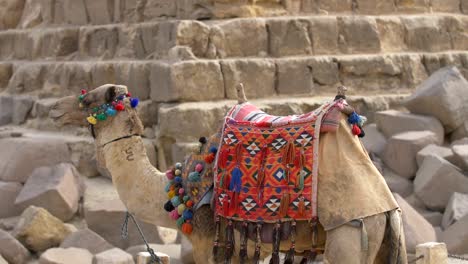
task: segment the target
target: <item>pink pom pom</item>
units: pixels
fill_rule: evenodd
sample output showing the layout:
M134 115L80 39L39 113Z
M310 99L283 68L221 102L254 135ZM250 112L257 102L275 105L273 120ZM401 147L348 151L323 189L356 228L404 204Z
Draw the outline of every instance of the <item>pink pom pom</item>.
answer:
M199 163L195 166L195 170L200 173L203 169L203 165L200 163Z
M171 170L167 170L166 173L166 175L169 180L173 180L175 176L174 175L173 171Z
M177 220L179 217L178 211L179 210L175 209L169 213L169 215L173 220Z
M185 192L183 188L180 188L179 191L179 195L183 195Z

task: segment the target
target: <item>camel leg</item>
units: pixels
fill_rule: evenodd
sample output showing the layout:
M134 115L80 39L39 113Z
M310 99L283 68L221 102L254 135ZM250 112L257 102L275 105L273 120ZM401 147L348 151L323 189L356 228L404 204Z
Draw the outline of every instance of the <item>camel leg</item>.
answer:
M386 221L385 213L376 215L364 218L364 225L367 233L368 241L368 247L367 252L363 250L361 238L362 238L362 228L346 224L331 230L327 232L327 237L324 258L324 264L361 264L363 263L370 264L374 263L376 257L382 242L385 233Z

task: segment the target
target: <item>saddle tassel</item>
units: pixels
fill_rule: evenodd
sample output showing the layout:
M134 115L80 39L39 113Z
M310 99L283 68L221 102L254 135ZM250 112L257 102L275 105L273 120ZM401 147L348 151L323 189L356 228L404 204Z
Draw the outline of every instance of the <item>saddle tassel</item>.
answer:
M304 197L301 196L299 199L298 209L298 213L300 216L304 216L305 212L305 206Z
M260 187L263 183L265 174L264 171L266 160L267 153L268 149L267 147L263 147L261 151L260 160L261 163L258 171L257 180L257 186Z
M287 213L289 208L290 202L290 197L289 193L285 193L287 192L283 193L280 204L280 208L279 212L281 217L284 217Z
M233 255L234 247L234 235L233 224L232 220L228 220L228 225L226 229L225 257L225 263L230 263L230 261Z
M303 151L303 149L301 149L301 154L299 158L299 165L298 180L296 180L296 188L298 188L302 191L304 187L304 176L303 169L306 161L305 160L305 155Z
M261 231L262 225L259 223L257 223L256 230L255 246L255 250L254 254L253 261L254 264L258 264L260 259L261 241Z
M294 143L293 141L289 141L286 145L284 149L283 158L282 163L285 169L286 178L289 185L290 179L290 167L294 165L295 157L295 148Z
M286 255L285 259L284 264L292 264L294 263L295 251L295 246L296 228L296 223L297 222L293 221L291 223L291 245L289 250Z
M220 223L220 217L217 215L216 214L215 221L215 236L213 246L213 254L216 259L219 249L219 241Z
M240 255L240 262L241 264L246 263L248 255L247 254L247 248L248 230L248 224L247 222L243 222L242 224L240 248L239 257Z
M272 256L270 260L269 264L279 264L280 259L279 256L280 238L280 233L281 223L279 222L278 221L275 225L273 232L273 249Z

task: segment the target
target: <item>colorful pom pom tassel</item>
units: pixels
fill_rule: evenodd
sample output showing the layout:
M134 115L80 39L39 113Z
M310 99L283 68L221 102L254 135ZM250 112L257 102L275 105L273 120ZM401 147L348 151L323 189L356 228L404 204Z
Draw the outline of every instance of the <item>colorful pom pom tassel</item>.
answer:
M174 179L174 182L177 183L182 183L182 178L180 176L176 176Z
M171 199L175 197L175 191L174 190L170 190L167 194L168 198Z
M105 113L101 113L96 115L97 120L101 121L105 121L107 118L106 114Z
M188 235L190 235L192 233L193 229L193 227L191 223L187 222L188 223L184 223L182 226L182 232Z
M177 208L179 215L183 215L184 210L185 212L186 206L184 204L180 204Z
M180 194L178 195L183 195L185 192L186 191L182 188L180 188L178 192Z
M174 207L178 207L181 203L179 197L177 196L173 196L175 197L171 198L171 201Z
M125 108L124 104L121 102L120 102L116 104L114 108L118 111L123 111Z
M200 175L199 173L195 171L196 172L193 172L189 173L188 180L191 182L198 182L202 179L200 179Z
M214 159L215 159L215 155L212 153L208 154L210 155L206 155L204 159L206 163L210 164L213 163Z
M170 212L174 210L175 209L174 206L173 206L171 201L170 200L166 202L164 206L164 209L168 212Z
M175 176L174 177L174 172L171 170L167 170L166 172L166 176L169 180L173 180Z
M356 136L360 134L361 134L361 130L357 124L354 124L352 128L352 131L353 135L357 135Z
M169 213L170 218L174 219L172 220L177 220L179 217L179 213L178 215L177 209L175 209Z
M176 224L178 227L179 228L181 228L184 223L185 223L185 219L182 217L181 217L177 219Z
M186 194L183 198L184 203L187 203L185 202L189 201L190 197L187 195Z
M183 219L190 220L193 218L193 212L190 210L186 210L184 211L182 216L185 218Z
M202 172L203 168L203 165L200 163L198 163L195 167L195 171L200 172L198 173Z
M175 168L180 170L181 168L182 170L182 163L178 162L175 164Z
M352 112L349 116L348 118L348 122L351 124L358 124L360 122L360 118L358 114L356 112Z
M214 146L212 146L209 151L211 153L216 154L217 150L218 149Z
M87 117L88 124L89 123L93 125L97 124L97 121L95 117L91 116Z
M237 167L235 168L234 168L231 174L232 174L231 181L230 180L229 190L239 193L241 188L242 183L241 180L242 174L241 170Z
M111 116L115 116L117 111L114 109L110 107L108 108L107 108L105 112L107 115L113 117Z
M190 200L186 202L186 206L189 208L192 208L194 204L194 202Z
M130 100L130 104L132 108L136 108L139 102L139 99L137 98L131 98Z

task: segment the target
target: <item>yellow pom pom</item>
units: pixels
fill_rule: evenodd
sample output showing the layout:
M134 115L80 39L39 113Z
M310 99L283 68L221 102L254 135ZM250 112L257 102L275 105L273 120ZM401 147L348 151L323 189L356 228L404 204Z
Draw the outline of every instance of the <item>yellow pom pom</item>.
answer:
M95 125L97 122L96 118L92 116L88 116L90 117L87 117L87 120L90 124Z
M83 108L83 104L81 103L79 103L79 108Z
M177 208L179 215L182 215L184 211L186 208L187 207L183 204L180 204Z
M175 171L175 175L177 176L181 174L181 170L177 169Z
M175 191L173 190L169 191L167 194L169 199L172 199L175 195Z

